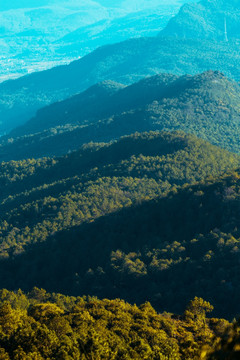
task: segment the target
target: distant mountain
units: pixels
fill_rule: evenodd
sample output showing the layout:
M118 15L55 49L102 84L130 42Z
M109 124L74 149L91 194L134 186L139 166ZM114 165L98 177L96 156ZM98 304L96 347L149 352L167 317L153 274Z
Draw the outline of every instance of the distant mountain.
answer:
M175 7L170 5L162 6L154 11L151 9L128 14L126 16L122 16L115 19L105 19L90 25L84 27L82 26L76 30L67 34L67 35L55 42L56 54L67 56L70 54L77 57L84 55L97 48L97 47L122 41L133 37L156 36L159 32L159 30L164 28L167 24L172 14L174 14Z
M159 34L162 36L172 36L182 38L196 39L197 38L201 39L223 40L240 39L240 2L237 0L203 0L197 3L193 3L185 4L180 10L177 16L171 19L165 29ZM225 36L225 22L226 24L226 29L227 33Z
M162 1L160 5L159 0L145 1L138 1L132 0L130 1L119 1L115 3L108 1L100 1L100 4L108 8L118 8L124 9L124 13L113 18L110 16L87 26L82 26L74 31L67 34L56 42L56 52L68 56L68 54L74 54L77 56L84 55L88 52L92 51L98 47L104 45L118 42L135 37L154 36L158 34L160 30L166 26L169 20L173 16L177 13L179 7L185 1Z
M196 135L214 144L235 152L240 152L239 124L240 120L240 88L238 83L228 79L221 73L209 71L195 76L186 75L179 77L175 75L163 74L148 78L127 87L113 82L104 82L94 86L86 91L67 100L53 104L39 111L36 116L23 126L14 130L10 135L1 139L0 144L0 160L6 160L57 155L63 154L76 149L82 144L92 141L109 141L137 131L162 130L182 130Z
M239 260L237 235L239 204L238 200L239 174L217 181L211 179L240 166L240 157L194 137L183 133L151 132L124 137L116 142L105 144L89 144L74 153L55 159L48 158L2 163L0 174L0 227L1 234L0 255L0 287L30 289L34 286L44 287L55 292L60 290L69 294L88 294L111 298L120 297L135 303L151 300L159 309L163 307L169 311L175 310L180 311L188 299L196 295L203 296L217 304L217 313L232 314L239 303L232 296L227 309L221 307L232 286L239 288L236 266ZM201 181L199 185L185 186ZM218 284L217 291L212 283Z
M68 33L73 31L81 26L85 26L109 17L108 11L99 4L89 0L75 2L75 7L70 6L72 2L56 1L35 1L27 0L25 1L15 1L10 4L1 1L0 8L0 26L1 42L7 47L7 51L1 52L0 57L1 64L0 73L0 81L11 78L16 78L32 72L53 67L62 64L67 64L77 57L70 53L65 56L56 53L54 42Z
M227 76L240 80L240 57L237 43L212 42L195 40L170 40L166 38L154 37L156 38L142 38L129 40L121 43L102 47L85 57L66 66L62 66L46 71L37 73L0 84L0 115L2 123L0 127L1 132L8 131L30 119L37 109L55 101L61 100L84 90L96 83L107 79L126 84L132 83L150 75L164 72L178 74L194 74L211 69L223 71Z
M87 54L100 46L137 36L150 36L158 33L172 16L176 14L181 4L178 0L166 1L159 4L157 0L121 2L110 2L86 0L79 1L75 0L68 1L62 0L49 0L35 1L31 0L19 1L14 0L10 3L0 2L0 23L1 49L5 48L0 55L1 66L0 71L0 82L11 78L15 78L32 72L39 71L63 64L67 64L71 61ZM27 48L27 53L22 50Z

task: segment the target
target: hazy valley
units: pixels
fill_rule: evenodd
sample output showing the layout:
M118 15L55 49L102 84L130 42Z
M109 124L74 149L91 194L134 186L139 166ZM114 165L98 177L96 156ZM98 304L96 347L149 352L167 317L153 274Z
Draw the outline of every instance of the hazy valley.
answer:
M176 14L182 1L174 0L168 2L164 1L159 7L159 2L152 0L147 2L132 2L128 3L121 1L117 4L109 4L103 1L93 1L87 0L79 2L75 1L49 1L35 2L28 1L24 3L12 0L10 4L0 4L0 32L1 56L0 81L18 77L29 73L44 70L59 65L68 63L73 60L83 56L95 49L99 46L124 40L130 37L149 36L156 35L167 23L170 18Z

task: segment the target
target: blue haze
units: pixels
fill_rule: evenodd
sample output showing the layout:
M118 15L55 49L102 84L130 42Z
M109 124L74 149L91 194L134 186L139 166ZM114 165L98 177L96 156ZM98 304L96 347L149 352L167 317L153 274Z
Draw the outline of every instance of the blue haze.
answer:
M184 1L176 0L121 0L117 1L105 0L71 0L67 1L61 0L6 0L0 2L0 81L20 76L30 72L37 71L67 63L74 59L81 57L99 46L124 40L130 37L149 36L155 36L165 26L170 18L175 15Z

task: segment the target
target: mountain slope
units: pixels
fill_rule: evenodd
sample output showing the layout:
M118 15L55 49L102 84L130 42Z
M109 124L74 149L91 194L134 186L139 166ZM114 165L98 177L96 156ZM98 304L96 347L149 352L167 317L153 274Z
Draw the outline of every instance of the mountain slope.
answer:
M205 218L205 210L209 203L201 211L199 219L193 217L199 213L195 209L201 199L201 186L195 190L183 190L179 195L173 196L182 185L202 180L210 176L218 176L225 171L238 167L240 162L238 156L209 144L192 136L177 132L175 133L145 133L122 138L120 141L108 144L89 144L78 151L61 158L20 161L1 164L0 184L1 188L0 221L1 240L0 251L0 286L15 289L19 287L28 289L35 285L56 291L64 291L74 294L86 293L112 297L122 296L130 301L141 302L150 299L159 307L164 305L168 309L174 309L172 302L173 296L156 296L162 289L161 271L168 268L168 260L174 276L176 267L190 266L190 262L185 261L189 250L182 250L179 243L190 240L198 233L204 234L218 226L219 220L215 221L215 215ZM214 195L209 198L214 200L209 211L220 212L220 216L228 216L220 203L215 203ZM182 305L193 292L192 288L179 295L179 306L174 308L180 311ZM168 251L168 246L174 241L174 259ZM149 283L148 291L143 294L140 289L145 287L145 280ZM191 191L198 194L195 205L192 199ZM106 275L95 278L95 273L101 275L101 267ZM175 255L182 252L182 262ZM197 264L201 265L202 258L196 258ZM168 294L175 291L172 287L168 287ZM130 289L128 281L132 282L134 291ZM164 198L170 191L174 192ZM157 263L154 269L155 256ZM149 200L156 199L156 203ZM165 255L161 258L162 251Z
M178 74L194 74L211 69L223 71L227 76L240 80L240 74L238 45L234 43L214 42L208 41L170 40L166 38L155 37L157 38L142 38L129 40L121 43L102 47L79 60L74 62L67 66L62 66L46 71L37 73L0 84L0 115L2 120L1 131L8 131L30 119L37 109L55 101L61 100L84 90L96 83L107 79L126 84L132 83L147 76L164 72Z
M111 82L105 82L91 88L87 91L62 102L54 104L39 111L37 115L25 125L13 131L9 137L2 138L0 144L0 155L2 160L18 159L63 154L78 148L81 144L93 141L108 141L136 131L163 130L182 130L196 135L224 148L236 152L240 151L240 142L238 129L240 118L240 88L238 83L228 79L218 72L209 71L195 76L186 76L178 77L173 75L163 74L148 78L127 87Z
M111 81L105 81L94 85L81 94L77 95L63 101L52 104L38 111L35 118L32 119L22 126L12 131L10 135L12 137L35 133L47 130L48 129L69 124L82 124L80 125L88 124L95 120L96 121L106 114L107 108L112 107L111 102L114 94L125 87L123 84L118 83Z
M173 36L181 38L186 38L193 39L197 38L201 39L225 40L225 20L226 22L227 37L229 40L236 39L240 39L240 3L236 0L229 0L225 1L221 0L203 0L197 3L186 4L182 7L177 15L171 19L165 29L160 34L160 36Z
M157 309L181 312L186 301L196 295L209 299L216 309L216 314L231 318L238 312L239 284L239 222L237 214L239 213L239 172L221 180L188 187L163 199L124 209L117 213L66 231L52 234L45 243L34 244L29 251L10 260L1 261L1 286L14 289L20 286L27 289L35 285L70 294L89 294L101 297L118 298L119 296L133 303L140 303L150 300ZM39 229L34 232L38 234Z

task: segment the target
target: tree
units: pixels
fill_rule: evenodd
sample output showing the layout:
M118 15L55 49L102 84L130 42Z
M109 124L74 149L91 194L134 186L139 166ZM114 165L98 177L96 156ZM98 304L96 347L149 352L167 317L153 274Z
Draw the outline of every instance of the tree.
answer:
M184 316L186 320L194 320L194 319L198 320L205 321L207 311L208 312L209 312L213 311L214 307L208 302L204 300L201 298L195 297L194 300L191 300L185 311Z

